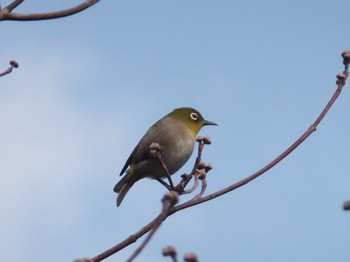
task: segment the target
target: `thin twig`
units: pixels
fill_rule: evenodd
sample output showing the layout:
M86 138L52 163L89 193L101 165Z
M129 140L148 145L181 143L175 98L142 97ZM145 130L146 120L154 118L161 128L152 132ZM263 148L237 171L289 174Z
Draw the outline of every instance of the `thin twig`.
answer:
M198 151L196 159L194 165L190 174L186 174L182 175L182 179L181 180L177 186L177 191L179 194L183 194L185 188L192 178L195 173L198 166L201 161L201 157L203 149L205 144L204 139L209 139L206 137L204 138L199 136L196 140L198 143Z
M207 184L206 179L202 179L201 182L202 180L202 185L201 190L195 197L194 199L197 199L202 197L205 192L206 188L207 188Z
M23 2L25 1L23 0L16 0L14 1L5 7L4 9L8 11L9 12L11 12L13 10Z
M99 2L101 0L87 0L82 3L71 8L66 9L58 11L41 13L24 14L18 13L13 13L12 10L16 7L23 2L23 0L21 1L15 1L2 10L0 10L0 21L2 20L23 21L46 20L51 19L55 19L73 15L82 11L86 9Z
M163 222L168 216L164 217L160 214L154 219L149 223L137 232L111 248L92 258L93 262L97 262L101 261L114 254L128 246L135 242L141 237L151 230L159 221Z
M170 191L172 190L170 185L165 182L162 178L154 178L159 182L166 188Z
M171 178L171 175L169 171L162 158L162 146L157 143L152 143L150 146L150 152L153 157L157 158L157 159L160 163L162 168L164 171L167 178L169 182L170 186L165 183L161 178L156 178L156 180L157 180L168 189L173 190L174 190L174 186L173 182Z
M199 184L199 180L198 175L195 174L194 176L195 180L193 185L192 188L188 189L189 190L185 190L181 193L184 194L189 194L193 192L198 186Z
M169 182L170 188L172 190L174 190L174 184L172 180L171 175L168 170L168 169L163 160L160 154L160 152L157 153L157 158L160 162L162 167L165 172L167 178Z
M18 68L18 66L19 66L17 62L13 60L12 60L8 63L10 63L10 67L4 71L5 72L0 73L0 77L1 77L12 72L13 68Z
M152 229L145 239L142 243L127 260L126 262L132 262L142 251L151 239L162 223L168 215L168 211L178 202L178 196L176 192L174 191L170 191L172 192L167 193L162 200L163 204L163 206L162 211L158 217L158 218Z

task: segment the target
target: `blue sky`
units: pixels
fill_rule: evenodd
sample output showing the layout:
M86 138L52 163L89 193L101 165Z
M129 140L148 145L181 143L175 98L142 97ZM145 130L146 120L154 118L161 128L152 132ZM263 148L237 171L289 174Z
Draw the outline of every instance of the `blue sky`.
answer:
M348 31L350 4L349 0L321 1L194 1L102 1L81 14L58 20L35 22L1 22L1 68L5 69L9 60L16 59L21 66L11 74L0 78L0 203L2 211L0 218L2 257L3 261L70 261L82 257L93 257L135 232L155 217L161 209L160 199L166 191L156 182L147 179L135 184L118 209L115 205L116 194L111 190L119 179L118 174L129 154L149 126L176 107L191 106L201 111L205 118L217 122L220 126L204 128L200 134L212 137L213 144L204 149L203 160L212 163L215 168L209 173L207 193L213 192L237 181L267 164L300 136L316 118L335 90L335 75L343 70L341 52L350 48L350 35ZM218 199L176 214L168 219L136 261L171 261L161 256L162 247L170 244L176 247L180 256L189 251L197 253L201 261L348 261L350 214L342 210L343 201L350 199L350 134L350 93L347 85L339 99L314 134L280 164L253 182ZM15 11L26 12L58 10L80 1L27 1ZM136 243L105 261L124 261L140 243ZM189 171L194 158L173 178L177 182L181 173ZM1 1L3 7L11 1ZM189 197L180 197L182 203Z

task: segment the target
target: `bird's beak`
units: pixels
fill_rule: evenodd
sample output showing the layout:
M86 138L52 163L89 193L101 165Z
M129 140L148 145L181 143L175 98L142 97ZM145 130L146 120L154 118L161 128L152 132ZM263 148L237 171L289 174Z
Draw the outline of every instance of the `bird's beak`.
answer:
M205 120L203 121L203 125L217 125L217 124L211 121Z

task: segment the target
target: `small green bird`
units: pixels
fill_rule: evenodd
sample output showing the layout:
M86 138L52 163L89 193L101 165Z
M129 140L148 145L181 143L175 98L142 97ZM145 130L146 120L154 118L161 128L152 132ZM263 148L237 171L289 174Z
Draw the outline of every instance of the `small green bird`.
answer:
M188 160L192 154L194 147L197 134L204 125L217 125L216 123L205 120L199 112L195 109L187 107L182 108L178 108L162 118L151 127L142 138L130 155L120 173L121 176L126 170L126 175L115 185L114 192L118 193L117 202L118 207L129 190L135 182L146 177L156 179L165 178L166 174L158 159L150 154L150 145L157 142L161 147L162 159L171 175L178 171Z

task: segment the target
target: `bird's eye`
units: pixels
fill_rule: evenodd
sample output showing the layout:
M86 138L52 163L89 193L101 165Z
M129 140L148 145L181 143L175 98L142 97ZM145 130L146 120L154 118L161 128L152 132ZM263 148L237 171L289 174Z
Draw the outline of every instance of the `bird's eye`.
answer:
M195 121L199 120L198 119L198 117L197 113L193 112L190 114L191 119Z

